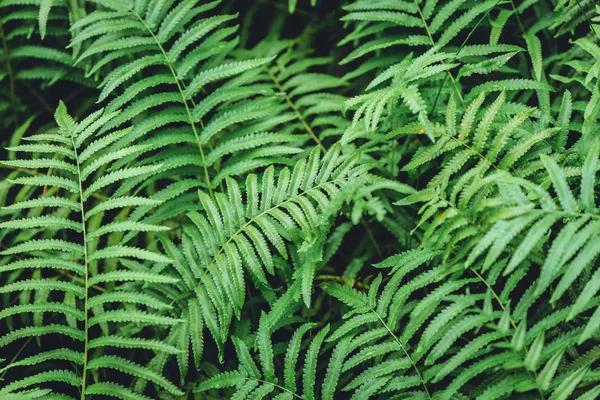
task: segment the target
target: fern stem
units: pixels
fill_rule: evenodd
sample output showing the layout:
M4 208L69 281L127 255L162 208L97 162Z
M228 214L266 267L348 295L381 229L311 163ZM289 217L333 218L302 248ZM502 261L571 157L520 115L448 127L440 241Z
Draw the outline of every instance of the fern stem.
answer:
M521 31L522 35L526 35L526 31L525 31L524 27L520 18L520 14L513 0L510 0L511 5L515 13L518 24Z
M89 274L88 267L88 254L85 215L83 196L84 192L83 189L81 169L78 154L77 147L72 136L71 137L71 142L73 147L77 169L77 175L79 190L80 215L81 219L83 241L84 261L84 321L84 344L83 365L81 391L81 400L85 400L86 381L87 373L88 349L89 336L88 311L88 278Z
M15 130L18 126L17 115L16 103L15 86L15 82L14 75L11 64L10 55L5 34L4 32L2 19L0 19L0 36L2 43L7 73L9 80L9 90L10 102L13 113L13 121Z
M505 312L506 308L497 293L485 278L474 269L470 266L467 268L476 275L478 279L480 279L482 283L486 286L499 305L502 311ZM517 324L516 324L509 312L509 320L511 325L516 332L517 329ZM545 398L541 390L538 387L538 391L542 400ZM528 351L527 344L523 344L523 348L526 354ZM537 382L537 373L535 370L531 372L533 372L534 378Z
M383 260L383 254L376 240L375 239L373 234L370 228L367 223L364 219L365 218L361 217L361 222L365 229L368 237L374 246L375 249L380 259Z
M303 399L303 397L288 389L284 387L269 381L264 380L256 378L252 378L248 377L249 380L255 380L261 383L269 384L281 390L281 391L286 392L299 399Z
M432 46L435 46L435 42L430 32L428 24L425 19L423 15L420 7L417 1L413 0L416 7L417 7L418 13L424 25L425 30L431 42ZM458 87L457 83L451 71L447 71L447 76L449 76L451 80L455 90L463 107L465 106L464 100L461 92ZM445 64L445 61L442 61L442 64Z
M581 11L586 20L586 21L589 26L591 31L598 37L600 35L596 31L587 14L581 5L579 0L576 0L578 7Z
M182 84L178 78L172 63L170 62L164 49L152 30L135 10L131 9L130 12L132 12L144 26L151 36L160 50L165 61L172 75L180 95L187 114L188 119L194 135L199 151L203 165L204 176L210 195L213 200L215 199L208 171L208 167L205 158L203 147L199 135L183 90Z
M8 365L2 368L3 372L0 376L0 381L4 380L4 377L11 367L11 363L12 364L16 361L19 356L27 346L34 338L35 337L29 337L21 347L19 350L11 360L8 364Z
M47 191L48 187L48 185L45 185L43 188L41 196L46 196ZM47 177L51 176L53 171L54 171L53 168L49 168L46 174ZM55 154L53 158L53 159L57 159L58 154Z
M446 136L455 141L456 141L464 147L469 150L483 161L485 161L489 163L491 167L498 171L503 171L484 155L480 152L474 149L473 147L463 140L453 136L444 133L441 135Z
M489 14L500 2L502 0L498 0L490 9L486 11L484 15L480 18L470 31L465 39L462 43L457 53L455 54L454 59L456 59L462 50L466 45L466 44L475 30L479 25ZM444 84L446 79L447 75L445 75L440 86L436 95L432 109L432 114L434 112Z
M294 112L305 129L311 137L320 148L323 153L325 153L326 149L322 143L308 124L298 109L292 101L285 90L281 85L279 81L275 75L265 66L265 70L276 86L279 91L283 94L285 99L289 106Z
M29 90L29 91L40 103L47 112L52 116L53 116L55 110L53 109L43 97L40 93L39 93L26 81L20 81L19 83Z
M376 315L379 320L392 337L401 348L411 363L413 368L415 371L429 399L431 400L432 398L423 378L416 364L400 340L389 327L376 310L370 307L369 306L370 311Z

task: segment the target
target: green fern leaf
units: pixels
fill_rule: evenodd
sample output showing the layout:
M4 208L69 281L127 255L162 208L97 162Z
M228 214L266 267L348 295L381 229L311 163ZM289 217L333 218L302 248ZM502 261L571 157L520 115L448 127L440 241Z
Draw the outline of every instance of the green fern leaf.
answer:
M314 389L314 383L316 376L317 362L317 358L319 354L322 342L329 331L329 326L327 325L319 331L311 342L306 354L303 370L302 387L303 396L310 400L314 399Z
M173 395L184 395L177 387L160 375L146 367L139 365L135 363L116 356L101 356L93 359L88 363L88 368L109 369L113 369L138 378L150 380L163 388Z

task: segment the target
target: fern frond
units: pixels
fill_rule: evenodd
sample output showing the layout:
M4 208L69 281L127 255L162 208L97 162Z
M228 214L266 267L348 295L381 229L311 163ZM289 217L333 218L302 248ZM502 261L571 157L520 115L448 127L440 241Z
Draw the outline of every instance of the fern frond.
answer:
M213 276L219 286L223 288L236 312L244 303L244 289L242 264L246 266L254 279L260 284L267 283L264 269L273 274L273 258L268 244L272 245L282 257L287 258L284 241L299 240L299 232L316 232L325 221L316 214L315 203L321 201L320 207L325 209L335 204L337 196L348 186L355 173L352 167L352 160L345 160L339 156L339 149L334 149L321 163L318 148L314 148L309 159L298 162L291 173L287 168L281 171L279 181L275 184L273 168L268 168L262 178L262 189L259 188L257 175L249 175L246 184L246 198L244 203L238 184L229 179L227 185L228 194L216 194L216 203L205 193L198 193L205 214L195 213L188 214L194 226L187 229L199 258L207 272ZM228 271L225 276L218 271ZM256 227L265 228L261 233Z
M37 293L33 298L25 297L20 304L5 309L0 313L3 323L11 321L7 332L0 340L1 347L34 337L68 337L74 339L73 348L62 349L62 356L52 351L43 351L8 366L15 369L35 365L37 374L27 374L1 389L5 393L53 382L64 382L85 394L88 381L98 368L111 368L138 377L149 377L175 394L181 393L176 387L158 374L123 358L103 355L104 349L117 345L173 354L178 354L178 350L159 340L145 341L139 338L125 337L117 343L113 340L92 339L92 329L99 324L106 335L115 328L108 327L132 323L155 326L179 324L182 320L158 314L160 310L168 309L169 305L151 296L135 292L136 284L151 282L163 285L173 285L179 280L148 271L129 271L122 267L116 270L102 260L133 257L169 264L170 259L157 252L123 244L114 244L114 238L103 244L97 239L131 231L160 232L162 227L130 221L118 221L99 226L99 222L108 217L105 212L133 206L150 206L159 203L136 196L113 197L100 202L93 196L96 190L113 184L119 179L128 179L141 173L148 174L157 169L153 166L139 167L134 174L127 169L110 172L108 150L96 146L93 156L83 161L78 157L86 141L103 137L99 130L119 113L104 115L100 112L76 124L62 103L55 114L62 140L44 136L60 144L47 146L44 152L55 152L55 160L36 159L40 166L50 170L47 176L16 178L15 183L50 187L55 195L47 197L42 190L39 196L15 203L8 211L45 210L30 217L3 222L1 227L7 229L36 228L32 236L18 240L1 253L6 256L22 258L4 264L3 271L20 270L17 280L2 286L0 292L8 294L30 292ZM128 390L115 383L107 382L91 383L93 394L119 393L128 394ZM48 369L55 361L76 362L79 366L77 372ZM82 173L90 165L97 170L95 182L86 183L87 176ZM156 309L152 312L133 309L119 309L117 305L126 303L130 306L143 306ZM37 152L37 145L16 146L14 151ZM64 303L53 302L45 299L63 292ZM66 231L76 232L68 240L61 239ZM116 291L113 282L135 282L120 286ZM55 272L42 278L41 269ZM102 160L106 166L98 169L98 160ZM60 176L66 172L73 176L68 178ZM103 293L94 295L98 287ZM60 195L68 191L75 195ZM60 275L61 269L70 273Z
M236 15L204 16L219 3L200 4L196 1L187 1L177 5L156 0L140 8L115 5L111 7L114 11L95 11L76 23L72 29L77 32L71 45L88 47L79 55L78 63L89 62L91 66L90 73L101 73L112 63L120 63L113 71L103 74L101 101L108 99L121 88L125 91L112 100L108 108L112 110L128 105L126 109L109 127L117 127L137 116L152 113L153 123L137 126L130 135L127 144L137 139L140 144L148 143L154 138L156 129L187 127L183 131L192 145L179 149L187 154L200 156L195 165L199 166L206 185L211 193L215 184L209 177L214 174L213 166L228 154L213 153L211 164L206 161L205 154L217 138L215 134L228 131L228 136L237 130L235 119L222 126L217 119L211 124L212 118L243 114L247 99L259 100L264 92L236 79L272 61L272 57L262 57L237 60L226 56L232 48L227 39L236 29L227 27L227 23L235 19ZM188 174L172 157L173 148L165 148L159 156L166 169L172 168ZM230 79L201 102L198 95L214 82ZM237 96L237 101L208 100L231 89ZM158 69L157 74L137 82L132 78L151 69ZM264 118L269 112L264 109L262 114L247 116L238 122ZM246 152L247 158L263 156ZM136 55L133 60L127 58Z

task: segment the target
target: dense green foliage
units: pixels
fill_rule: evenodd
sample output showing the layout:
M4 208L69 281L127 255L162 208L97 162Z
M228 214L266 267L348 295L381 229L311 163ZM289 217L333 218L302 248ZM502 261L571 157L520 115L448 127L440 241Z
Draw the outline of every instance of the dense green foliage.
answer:
M600 5L587 0L0 0L0 34L3 47L0 74L0 139L4 148L0 174L0 399L278 399L594 399L600 397L600 215L597 174L600 157Z

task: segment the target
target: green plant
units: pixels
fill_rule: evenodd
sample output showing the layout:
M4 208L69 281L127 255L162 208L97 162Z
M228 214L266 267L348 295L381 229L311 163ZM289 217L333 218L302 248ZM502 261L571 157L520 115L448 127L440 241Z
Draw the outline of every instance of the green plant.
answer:
M600 8L590 0L341 0L337 1L129 0L1 0L0 5L1 66L0 123L4 147L0 193L0 395L2 399L352 399L593 399L600 396L599 354L600 294L600 211L596 198L600 151Z

